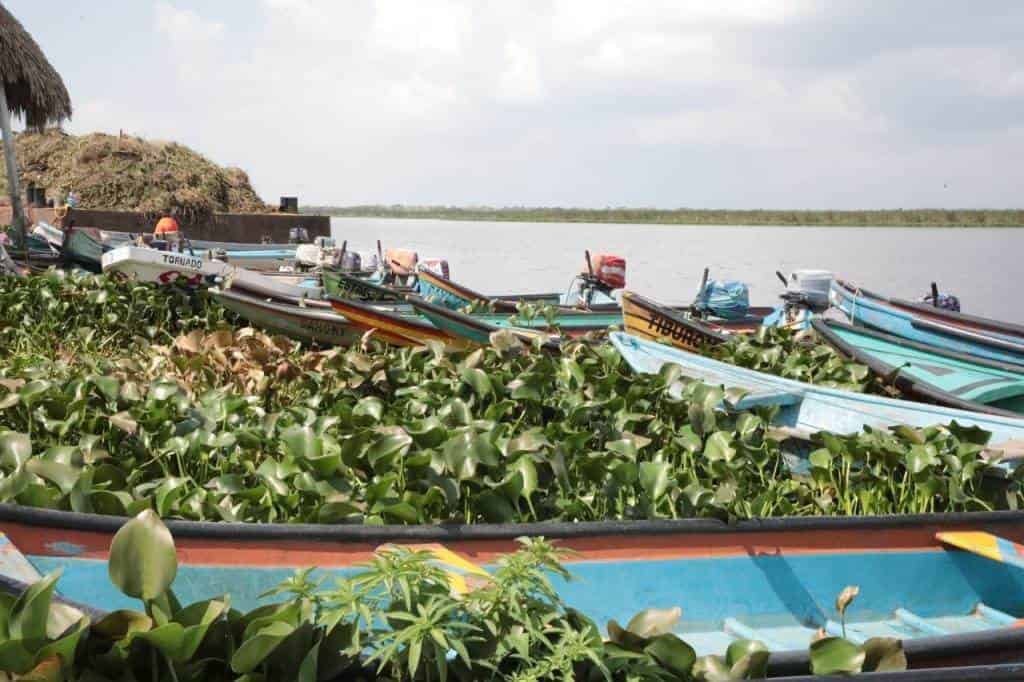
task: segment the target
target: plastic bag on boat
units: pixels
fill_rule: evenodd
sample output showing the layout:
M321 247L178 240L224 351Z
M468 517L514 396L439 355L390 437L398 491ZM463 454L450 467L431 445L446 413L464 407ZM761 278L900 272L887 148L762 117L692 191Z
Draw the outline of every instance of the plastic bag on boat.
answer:
M617 289L625 287L626 279L626 260L618 256L607 254L591 254L589 268L584 264L583 274L593 273L596 278L611 289Z
M746 314L749 308L749 289L745 283L737 281L722 281L712 280L707 283L696 299L695 306L699 309L725 319L734 319L742 317Z
M418 260L418 254L414 251L406 249L388 249L385 253L385 260L388 267L395 275L402 276L408 276L415 273Z

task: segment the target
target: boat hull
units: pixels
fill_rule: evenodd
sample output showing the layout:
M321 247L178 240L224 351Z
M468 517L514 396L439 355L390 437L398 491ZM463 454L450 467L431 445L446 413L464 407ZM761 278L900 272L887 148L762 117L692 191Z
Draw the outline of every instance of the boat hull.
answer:
M1024 612L1024 573L972 554L939 546L936 532L980 529L1017 542L1024 541L1024 515L1020 512L899 517L767 519L728 525L714 520L386 527L167 522L176 542L180 567L174 588L180 600L189 602L230 592L233 606L245 610L259 603L258 595L301 567L317 566L322 574L350 574L381 545L437 542L479 564L491 566L503 555L516 549L516 537L542 535L575 552L567 558L567 568L581 580L554 583L564 599L602 625L612 618L624 623L641 608L681 606L685 616L675 631L702 653L722 653L739 625L749 628L792 665L791 652L804 651L816 628L835 626L834 597L848 584L860 585L860 595L847 613L847 627L853 637L881 634L905 637L908 654L917 650L915 665L972 661L971 652L1010 661L1024 653L1024 628L1009 629ZM0 527L41 573L64 569L59 587L64 597L108 609L139 607L109 585L106 563L110 541L125 519L0 505ZM895 615L899 608L926 621L926 630L916 629ZM958 632L973 630L973 648L957 650ZM979 617L978 603L992 610ZM934 636L944 626L951 635Z
M561 298L558 293L524 294L505 294L498 296L487 296L425 269L421 269L418 273L417 293L425 300L457 311L475 303L486 303L496 312L515 313L519 303L523 302L553 305L559 305Z
M699 352L703 347L724 343L727 339L726 335L701 321L687 318L642 296L627 291L622 294L622 307L624 327L629 334L655 342L664 341L677 348Z
M465 340L454 336L445 331L441 330L414 316L383 310L376 307L355 302L350 300L331 297L330 303L335 312L341 315L355 327L363 332L374 331L376 337L392 345L401 346L419 346L431 341L459 347L467 345Z
M221 305L242 317L254 326L273 333L281 334L297 340L324 345L346 346L357 343L363 332L353 326L344 318L336 314L330 309L302 307L296 303L285 303L278 301L270 301L237 291L214 288L209 292Z
M211 285L223 280L225 288L237 288L257 295L274 297L278 296L300 299L319 299L322 295L322 288L314 286L302 286L294 282L295 278L274 276L249 270L223 261L184 253L168 252L132 246L122 246L102 255L103 272L117 273L144 282L194 287Z
M656 374L664 364L679 364L685 375L708 383L748 391L732 406L741 410L763 405L774 405L780 408L775 418L776 425L793 428L808 434L820 431L847 434L860 432L866 427L885 429L900 425L923 427L949 423L954 420L964 426L977 426L991 433L989 448L1018 454L1024 438L1024 420L1015 417L987 414L818 386L763 373L718 361L680 349L621 333L611 333L612 342L635 371Z
M322 274L324 289L327 295L342 298L373 302L400 302L403 295L401 291L374 283L348 273L344 273L325 270Z
M896 386L902 394L915 399L958 408L1009 416L1024 415L1024 368L943 350L865 328L845 324L834 320L816 319L812 323L815 330L824 340L848 357L867 366L875 375Z
M906 305L899 307L885 298L858 288L841 280L833 280L830 292L831 304L844 313L852 323L866 326L902 338L943 349L998 361L1024 366L1024 337L1015 337L1009 334L990 330L981 325L970 326L963 323L951 321L949 317L935 314L928 320L918 312L911 312Z

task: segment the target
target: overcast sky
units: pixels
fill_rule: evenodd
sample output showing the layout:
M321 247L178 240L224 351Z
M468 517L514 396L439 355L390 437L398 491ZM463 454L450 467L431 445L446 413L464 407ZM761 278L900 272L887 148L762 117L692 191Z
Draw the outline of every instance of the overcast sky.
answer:
M216 161L244 168L266 200L297 193L302 203L366 203L769 208L1020 207L1024 185L1024 1L912 1L582 0L216 0L113 0L68 2L5 0L65 78L75 109L71 132L125 132L185 143Z

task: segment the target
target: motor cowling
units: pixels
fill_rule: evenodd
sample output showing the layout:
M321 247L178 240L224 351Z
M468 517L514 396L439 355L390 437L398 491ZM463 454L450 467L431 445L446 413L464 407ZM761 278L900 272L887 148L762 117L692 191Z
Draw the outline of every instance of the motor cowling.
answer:
M829 292L834 275L831 271L821 270L797 270L792 272L787 282L786 291L782 296L786 301L803 304L815 311L823 311L829 307Z
M626 260L621 257L609 254L590 254L589 259L589 268L586 262L582 274L591 275L610 289L620 289L625 287L626 281Z

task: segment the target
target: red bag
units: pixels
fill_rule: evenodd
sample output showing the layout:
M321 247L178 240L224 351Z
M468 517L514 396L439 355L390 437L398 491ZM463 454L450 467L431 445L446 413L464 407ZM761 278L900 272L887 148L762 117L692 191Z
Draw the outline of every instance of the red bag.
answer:
M600 281L612 289L624 288L626 281L626 260L618 256L607 254L591 254L590 259L590 270L584 268L584 274L591 272Z

